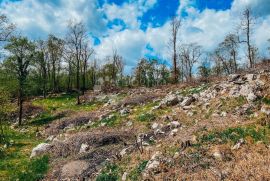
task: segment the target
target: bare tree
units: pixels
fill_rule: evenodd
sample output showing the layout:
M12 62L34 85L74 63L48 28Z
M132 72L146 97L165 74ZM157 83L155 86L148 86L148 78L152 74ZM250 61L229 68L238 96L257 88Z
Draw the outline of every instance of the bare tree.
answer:
M79 106L80 102L80 70L81 68L80 63L82 59L83 45L87 36L86 33L86 29L83 23L81 22L79 23L73 22L72 21L69 25L69 31L67 37L67 42L70 47L74 52L74 56L76 61L76 88L78 93L77 98L77 103Z
M239 46L238 41L239 37L234 34L230 34L226 36L224 41L221 43L221 47L223 47L226 52L229 61L231 65L232 70L230 71L233 73L237 72L238 67L236 58L237 60L238 46Z
M49 35L48 42L47 42L49 58L51 66L52 66L52 70L51 75L52 73L52 78L53 92L58 92L59 86L58 88L59 81L58 83L57 73L60 69L61 61L63 54L64 45L64 41L62 39L58 38L57 37L53 35Z
M184 75L187 81L188 80L192 80L192 70L194 66L195 63L198 62L198 61L202 54L201 47L198 45L194 43L190 43L192 44L188 44L181 46L180 53L180 57L183 63L184 71Z
M245 38L244 40L240 40L241 43L245 43L247 47L247 55L249 62L249 68L254 68L254 60L252 58L252 49L251 40L252 32L252 28L255 23L255 20L252 14L252 12L250 8L246 8L243 12L242 14L241 25L241 29L243 32L245 36Z
M7 41L8 39L14 31L15 29L15 25L10 23L9 24L8 18L4 15L0 15L0 41Z
M178 82L179 70L178 71L177 60L177 47L178 37L178 33L181 25L181 21L176 17L173 17L171 21L171 32L170 45L172 48L172 56L173 72L173 82L176 83Z
M94 52L94 49L89 47L89 46L86 42L83 46L82 54L83 66L82 85L83 83L82 88L82 94L84 95L86 88L86 73L87 69L88 61L90 57Z
M42 40L40 40L36 43L37 47L36 58L35 65L37 66L37 70L38 70L40 74L42 87L43 97L46 98L47 90L47 77L48 72L47 69L47 65L49 60L48 49L46 45L46 42Z

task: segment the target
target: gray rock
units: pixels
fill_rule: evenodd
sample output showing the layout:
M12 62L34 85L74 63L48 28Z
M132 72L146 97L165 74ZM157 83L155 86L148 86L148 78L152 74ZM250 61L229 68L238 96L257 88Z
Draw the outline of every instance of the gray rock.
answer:
M266 105L262 106L261 111L263 113L267 115L270 115L270 107L268 106L264 106Z
M85 161L81 160L75 160L77 161L72 161L64 165L61 171L61 175L62 179L66 178L69 179L77 177L83 174L83 172L87 170L89 168L89 164Z
M30 158L35 158L33 157L39 156L43 154L46 154L49 150L51 148L51 144L46 143L42 143L38 145L34 148L33 149L31 153Z
M183 107L186 106L190 106L193 101L194 103L195 99L193 96L187 96L189 97L185 97L181 103L180 105Z
M90 145L86 144L83 143L80 148L79 154L80 153L84 153L88 151L89 150L89 146Z

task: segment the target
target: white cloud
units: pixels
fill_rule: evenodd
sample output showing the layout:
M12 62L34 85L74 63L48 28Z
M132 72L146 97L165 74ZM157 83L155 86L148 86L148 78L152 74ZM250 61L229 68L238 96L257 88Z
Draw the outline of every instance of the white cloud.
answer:
M141 23L138 19L139 18L143 16L143 14L153 7L156 4L157 0L140 0L136 1L129 3L126 2L121 5L111 4L104 4L103 9L108 19L108 20L112 21L116 19L120 19L124 21L124 22L128 27L129 28L136 29L134 28L139 28Z
M52 2L48 2L40 0L30 0L16 1L12 2L7 0L2 2L0 7L2 13L6 14L11 21L16 24L19 29L25 34L33 38L46 37L47 33L52 33L58 35L63 35L66 29L69 20L73 20L82 21L86 23L90 31L96 34L100 35L100 31L101 32L105 30L105 21L102 17L102 13L100 11L97 7L97 1L95 0L90 1L86 0L60 0Z
M147 54L158 56L163 59L170 60L170 53L167 48L170 35L170 26L169 21L159 27L152 27L150 22L145 31L140 29L141 23L139 19L150 9L155 7L158 2L157 0L131 0L120 5L105 3L100 9L98 5L98 0L60 0L47 2L42 0L27 0L11 2L6 0L0 5L1 12L7 14L10 19L27 35L33 38L52 33L59 35L63 35L66 29L67 21L71 19L83 20L88 26L90 31L100 38L101 44L95 47L97 58L102 59L112 54L112 49L116 48L126 61L126 64L129 68L135 65L138 59ZM229 33L234 33L240 19L240 14L245 7L251 7L254 11L257 17L257 23L254 28L253 41L260 51L263 56L266 51L267 41L270 37L270 5L269 0L234 0L231 9L225 10L214 10L206 9L200 12L195 5L196 0L179 0L180 4L177 13L179 17L183 12L189 15L182 18L182 26L179 34L181 39L181 43L191 43L196 42L208 51L213 50L224 38ZM119 19L123 20L127 27L123 30L122 25L113 25L110 29L106 27L107 22ZM148 44L153 48L153 52L149 51L146 47Z

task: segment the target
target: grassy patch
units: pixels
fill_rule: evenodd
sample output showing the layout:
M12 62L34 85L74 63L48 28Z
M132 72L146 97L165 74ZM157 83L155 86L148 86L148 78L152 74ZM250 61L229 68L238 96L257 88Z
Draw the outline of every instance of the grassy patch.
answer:
M183 90L180 94L183 94L181 95L185 96L193 94L197 94L207 89L209 86L208 84L204 84L198 87L195 87Z
M225 98L220 99L221 103L221 109L220 109L221 111L230 112L237 107L243 106L243 105L247 103L247 101L245 97L241 96L233 98L229 98L223 99Z
M251 137L255 142L259 141L263 141L265 143L269 143L270 128L268 127L261 127L250 126L246 127L243 127L229 128L225 130L221 131L218 131L204 135L200 139L202 143L209 142L213 142L222 141L222 143L232 142L235 144L239 139L244 138Z
M84 111L89 111L94 109L100 105L102 104L99 102L95 102L85 103L77 106L76 95L72 94L62 94L62 95L55 97L49 97L45 99L40 99L33 101L33 105L40 106L44 108L49 111L64 110Z
M119 180L120 176L119 177L120 169L116 164L112 164L108 163L106 166L97 177L96 180L97 181L115 181Z
M155 120L155 115L150 113L142 113L144 114L140 114L139 117L138 115L136 119L141 122L150 122L154 120Z
M33 147L41 142L41 140L39 140L35 137L35 133L34 131L25 133L21 133L13 130L7 127L6 126L5 133L5 143L0 143L1 152L0 159L0 180L17 180L13 177L19 178L17 177L22 176L22 174L28 170L31 172L31 177L35 178L34 177L34 175L39 175L45 173L43 172L37 173L40 171L38 167L37 170L30 170L28 169L33 168L29 165L39 163L39 161L37 161L33 163L29 158L31 152ZM45 158L43 158L44 160L42 161L46 162ZM21 179L24 180L30 180L28 179ZM16 170L16 175L15 173Z
M48 113L44 113L42 114L36 118L31 121L30 124L31 125L36 126L40 126L46 124L47 124L53 121L64 117L65 116L60 114L58 115L52 115Z
M268 98L263 98L262 101L264 104L270 105L270 99Z
M49 157L45 155L45 156L31 160L28 162L24 163L25 165L24 170L18 171L17 169L10 180L31 181L41 180L47 172L49 168L48 163L49 165Z
M147 160L143 160L143 162L142 160L136 168L132 170L128 176L129 179L133 181L138 181L141 174L144 170L145 169L148 162Z

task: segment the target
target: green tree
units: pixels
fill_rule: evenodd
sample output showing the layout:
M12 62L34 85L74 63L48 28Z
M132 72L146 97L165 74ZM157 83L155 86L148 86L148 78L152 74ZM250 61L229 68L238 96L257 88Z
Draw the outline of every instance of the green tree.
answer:
M10 72L14 72L14 75L15 73L18 84L18 95L19 115L19 125L23 124L22 123L23 103L23 102L26 80L29 73L29 66L31 62L34 58L35 50L35 45L25 37L12 37L8 43L5 47L5 49L9 51L10 55L5 61L5 62L7 66L10 70Z

